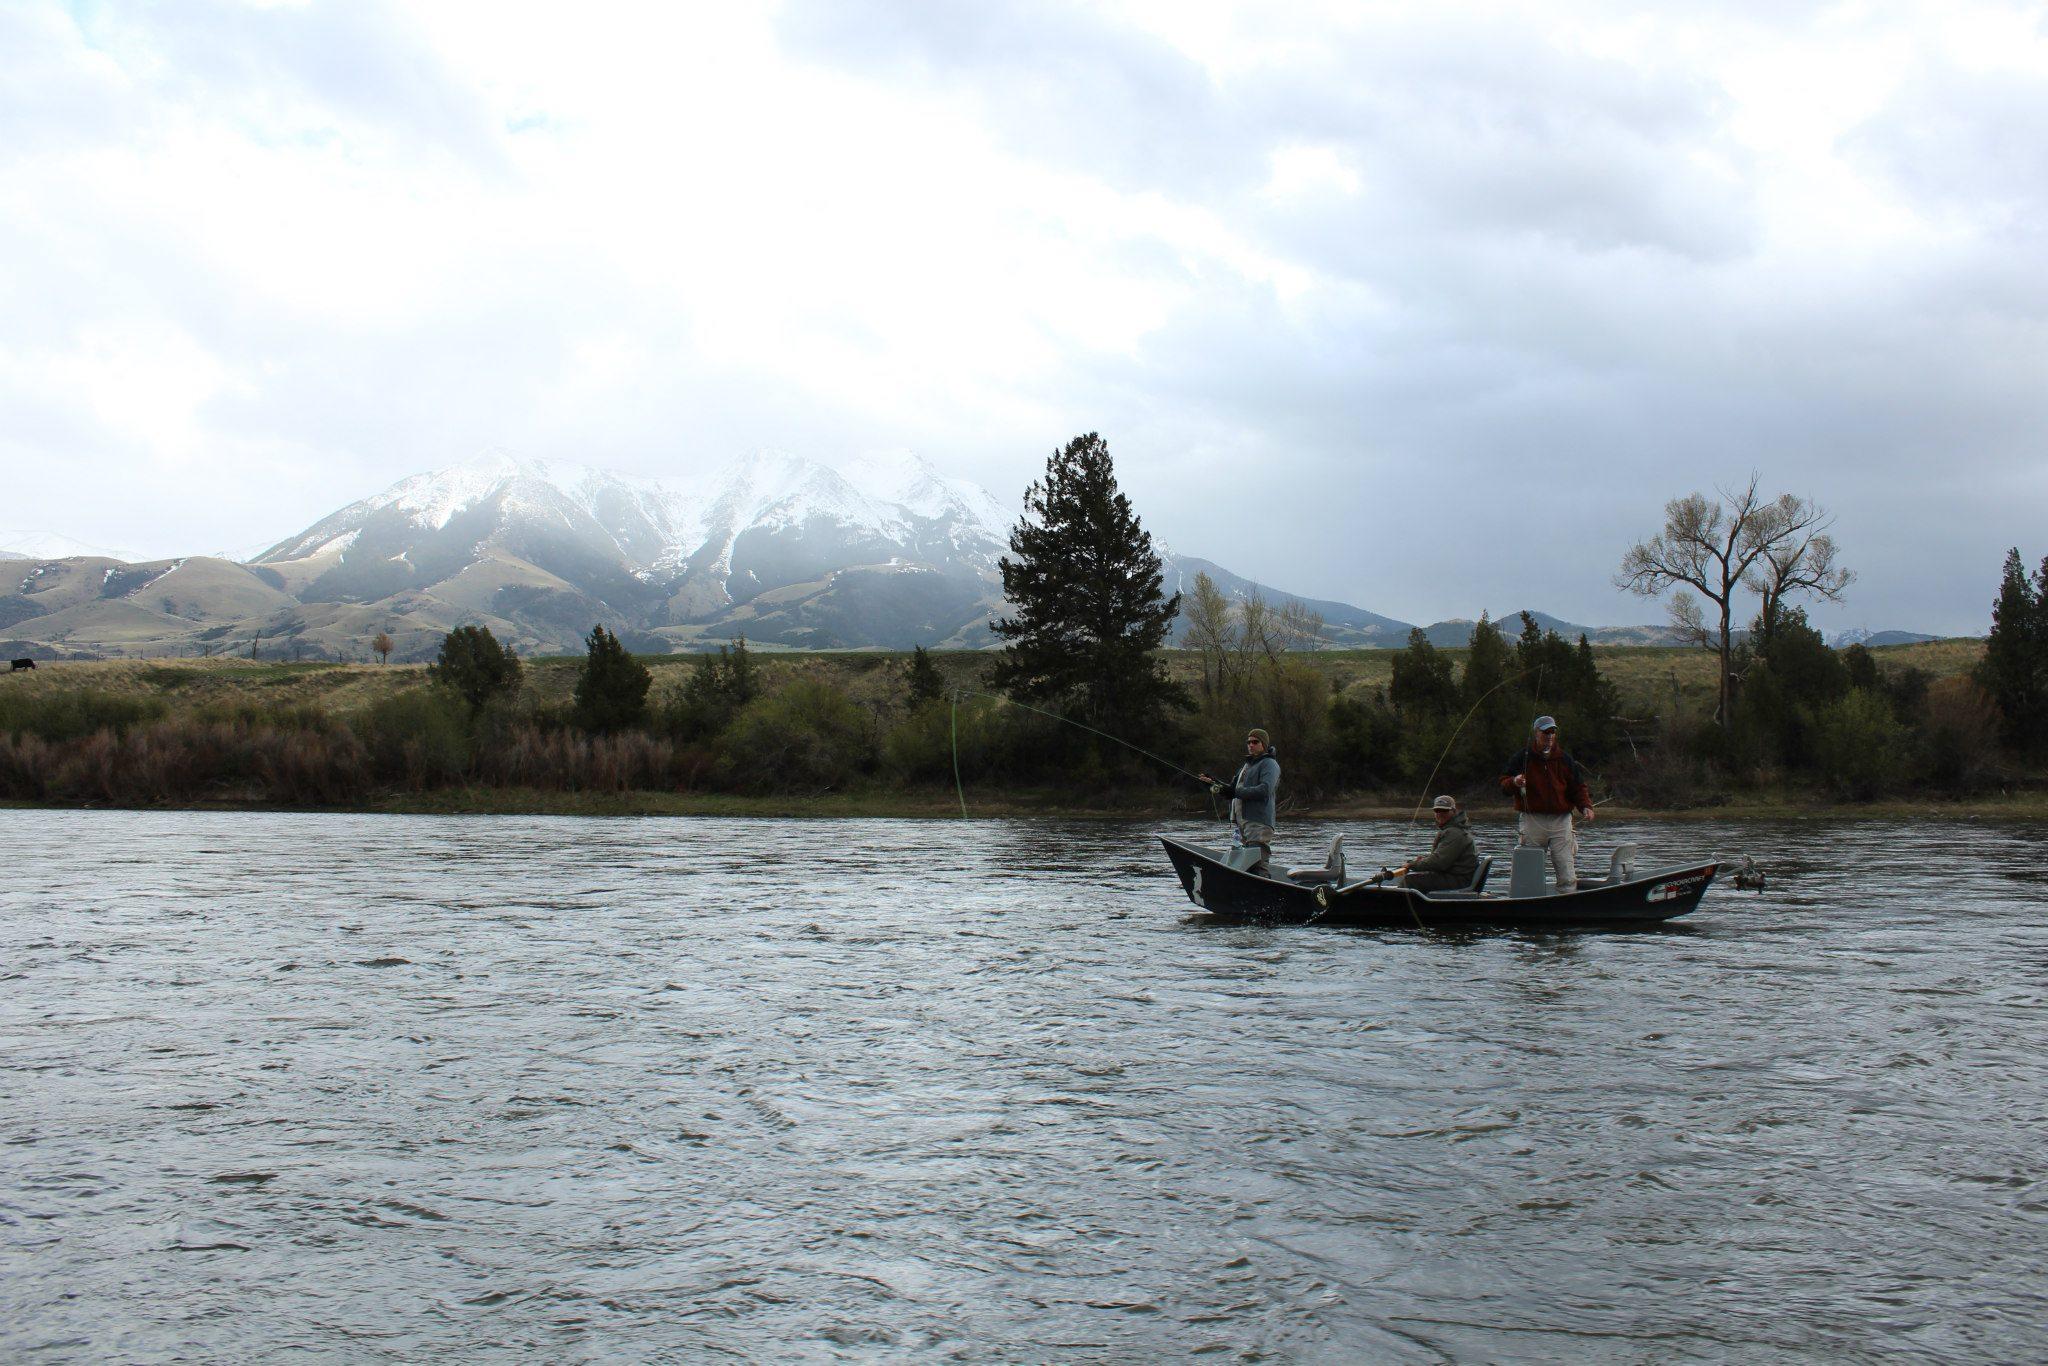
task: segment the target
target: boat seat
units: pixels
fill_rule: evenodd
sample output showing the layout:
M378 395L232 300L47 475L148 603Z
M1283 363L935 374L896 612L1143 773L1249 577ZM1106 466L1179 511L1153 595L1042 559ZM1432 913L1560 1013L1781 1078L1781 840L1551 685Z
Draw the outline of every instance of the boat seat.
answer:
M1550 894L1546 876L1548 857L1546 849L1518 846L1512 853L1509 896L1515 898L1540 897Z
M1638 848L1632 843L1619 844L1612 852L1608 878L1609 885L1614 885L1628 881L1633 877L1633 870Z
M1328 883L1342 885L1346 879L1345 857L1343 852L1344 836L1340 834L1333 838L1323 867L1291 870L1288 875L1290 880L1309 885Z
M1493 861L1493 856L1484 856L1479 860L1472 879L1465 891L1472 893L1479 893L1483 891L1488 878Z

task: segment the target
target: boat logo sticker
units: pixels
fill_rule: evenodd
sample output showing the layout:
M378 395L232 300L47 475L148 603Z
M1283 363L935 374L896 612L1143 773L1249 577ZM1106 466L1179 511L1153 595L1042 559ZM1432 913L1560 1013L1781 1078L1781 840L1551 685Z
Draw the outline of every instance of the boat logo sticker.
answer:
M1680 898L1705 881L1704 875L1693 875L1660 884L1650 889L1646 895L1646 900L1652 904Z
M1193 876L1189 891L1190 897L1194 904L1207 908L1202 893L1202 870L1197 866L1193 871Z

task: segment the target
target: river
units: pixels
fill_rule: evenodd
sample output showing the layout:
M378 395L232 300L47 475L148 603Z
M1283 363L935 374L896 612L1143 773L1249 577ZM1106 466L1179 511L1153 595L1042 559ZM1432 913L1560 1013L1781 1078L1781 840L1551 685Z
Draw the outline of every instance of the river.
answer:
M1635 839L1645 864L1751 853L1773 878L1761 896L1718 885L1695 916L1659 932L1558 936L1220 927L1192 913L1147 826L1117 823L486 818L2 810L0 830L0 1358L73 1361L247 1358L300 1349L341 1360L923 1357L927 1359L1669 1360L1913 1354L1992 1361L2048 1357L2048 830L2022 823L1602 824L1589 844ZM1353 832L1354 864L1420 847L1422 834L1385 825ZM1287 828L1282 856L1317 864L1329 827ZM1485 852L1504 847L1498 821L1476 829Z

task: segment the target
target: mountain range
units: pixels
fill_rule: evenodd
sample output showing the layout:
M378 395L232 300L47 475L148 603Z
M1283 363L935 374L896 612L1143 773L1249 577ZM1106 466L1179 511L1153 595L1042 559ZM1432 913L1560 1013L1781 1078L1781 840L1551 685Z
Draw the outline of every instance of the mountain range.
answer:
M790 455L763 452L695 478L651 480L572 463L488 458L414 476L332 513L245 562L209 555L139 563L99 554L47 554L67 547L51 537L0 554L14 563L0 581L0 646L8 654L78 657L214 653L361 660L380 631L392 637L394 659L432 659L443 634L458 624L482 623L523 654L578 652L592 623L603 622L640 653L698 649L744 634L752 643L785 648L984 648L995 642L988 620L1002 610L999 563L1018 512L973 483L945 476L918 457L859 461L835 468ZM1187 589L1204 572L1232 599L1258 591L1276 605L1297 600L1323 618L1327 645L1369 648L1404 644L1410 625L1345 603L1307 599L1249 581L1212 562L1162 549L1167 592ZM1608 644L1664 644L1669 635L1658 627L1586 628L1536 613L1540 624ZM1473 623L1449 620L1425 629L1438 645L1464 644Z

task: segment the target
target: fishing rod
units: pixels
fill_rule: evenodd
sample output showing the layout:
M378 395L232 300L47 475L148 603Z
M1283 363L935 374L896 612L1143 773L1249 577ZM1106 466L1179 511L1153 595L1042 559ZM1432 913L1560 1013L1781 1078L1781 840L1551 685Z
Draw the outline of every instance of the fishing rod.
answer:
M962 818L967 816L959 760L957 714L959 700L963 697L979 697L1017 707L1093 734L1141 755L1201 785L1206 789L1210 786L1202 777L1136 744L1072 718L1004 696L961 687L950 693L952 756L956 787ZM1212 792L1210 796L1212 813L1214 809Z
M1479 697L1461 720L1444 746L1424 783L1417 805L1411 813L1411 824L1419 824L1419 815L1429 797L1429 791L1437 774L1465 726L1489 697L1500 689L1533 673L1538 675L1536 697L1540 706L1542 675L1546 666L1540 664L1522 670L1503 678ZM1473 786L1464 796L1469 796L1491 785L1490 780ZM1602 776L1580 765L1588 777L1605 784ZM1590 804L1595 808L1615 798L1611 789L1609 795ZM1464 797L1460 797L1460 805L1464 805Z
M1018 707L1091 733L1146 757L1198 783L1202 782L1201 776L1131 742L1068 717L1007 697L964 688L956 690L956 697L976 696Z
M1429 790L1433 784L1434 779L1465 726L1485 701L1501 688L1528 676L1531 672L1540 672L1542 665L1524 669L1503 678L1476 699L1450 736L1425 780L1422 791L1411 817L1411 824L1419 824L1419 814L1428 798Z

